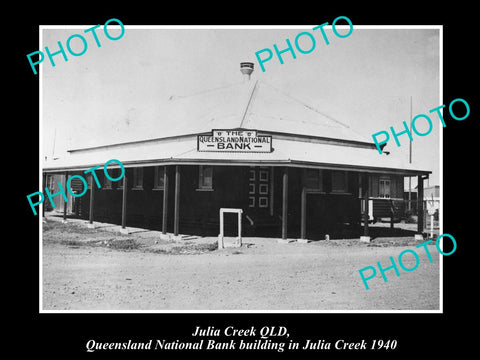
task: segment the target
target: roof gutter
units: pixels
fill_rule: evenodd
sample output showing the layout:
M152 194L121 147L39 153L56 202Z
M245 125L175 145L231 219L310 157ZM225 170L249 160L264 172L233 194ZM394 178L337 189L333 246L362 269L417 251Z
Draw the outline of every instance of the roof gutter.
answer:
M122 162L123 166L130 168L148 166L181 165L194 165L231 166L250 166L254 165L278 167L310 168L315 169L338 170L346 170L356 172L370 173L393 174L407 176L425 176L424 179L428 178L431 171L426 170L404 169L363 166L351 165L341 165L322 163L318 163L290 160L278 160L274 161L270 160L228 160L192 159L177 159L170 158L166 159L162 159ZM57 173L67 171L82 171L90 169L100 164L95 164L67 166L54 168L46 166L43 170L44 173ZM112 168L116 167L112 165Z

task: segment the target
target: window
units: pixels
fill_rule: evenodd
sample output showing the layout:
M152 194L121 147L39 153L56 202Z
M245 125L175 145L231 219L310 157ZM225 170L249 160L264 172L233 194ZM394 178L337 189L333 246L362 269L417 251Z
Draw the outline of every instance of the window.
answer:
M390 179L388 178L380 178L379 181L379 197L384 198L390 198Z
M117 190L123 190L125 177L126 176L122 177L122 179L117 182Z
M344 193L348 192L348 175L346 171L332 171L332 192L337 193Z
M260 181L264 181L268 182L269 174L269 170L267 169L261 169L259 172L259 179Z
M112 181L110 180L105 176L104 175L104 179L102 188L106 190L108 190L112 189Z
M264 208L268 207L268 197L260 197L258 199L259 201L258 205L260 208Z
M268 195L268 184L259 184L259 194L264 195Z
M310 190L323 191L323 175L322 170L316 169L306 169L305 172L305 184L306 188Z
M164 188L164 183L165 167L163 166L157 166L155 167L154 176L154 182L153 189L156 190L163 190Z
M213 167L211 166L206 166L200 165L199 168L199 183L198 190L213 190Z
M88 175L86 178L87 184L87 189L90 190L92 189L92 186L95 181L92 175Z
M137 168L137 167L133 169L133 185L132 189L137 190L143 190L143 168L141 167Z
M125 169L125 173L124 175L120 180L116 182L116 189L119 190L123 190L126 174L127 176L127 172ZM113 178L119 178L121 171L120 169L113 169L113 175L109 175Z

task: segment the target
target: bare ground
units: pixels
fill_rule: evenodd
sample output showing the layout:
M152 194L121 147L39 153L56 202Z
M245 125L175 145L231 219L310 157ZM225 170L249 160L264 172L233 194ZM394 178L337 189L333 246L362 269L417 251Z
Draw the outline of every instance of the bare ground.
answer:
M139 234L123 235L98 229L88 229L80 225L48 221L43 227L42 276L42 291L43 310L314 310L439 310L439 255L434 245L427 246L434 261L430 263L424 249L416 249L414 238L378 238L368 245L353 239L280 244L275 239L261 238L246 238L242 247L216 250L216 237L177 241L163 241L156 237ZM370 289L366 290L357 270L379 262L385 267L390 265L389 256L396 258L405 249L415 249L420 259L418 268L410 273L399 268L399 278L392 269L386 272L388 282L384 282L378 270L377 277L369 281ZM414 267L413 256L407 255L402 259L405 266Z

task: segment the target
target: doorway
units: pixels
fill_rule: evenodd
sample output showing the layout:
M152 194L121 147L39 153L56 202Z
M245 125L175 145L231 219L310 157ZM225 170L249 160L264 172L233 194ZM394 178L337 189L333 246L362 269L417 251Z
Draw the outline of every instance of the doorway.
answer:
M267 167L250 167L249 172L249 192L248 194L249 200L248 204L249 210L253 210L254 212L263 210L268 211L270 204L270 169Z

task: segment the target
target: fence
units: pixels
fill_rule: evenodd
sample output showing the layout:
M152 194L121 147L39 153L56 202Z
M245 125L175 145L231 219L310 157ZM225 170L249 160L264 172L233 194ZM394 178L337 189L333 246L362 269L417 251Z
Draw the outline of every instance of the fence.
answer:
M423 200L423 210L422 214L418 214L418 207L417 200L410 200L374 199L372 202L373 207L372 212L374 221L388 222L389 220L393 224L398 222L416 224L419 216L423 217L424 230L428 232L431 228L432 222L434 231L439 228L439 200Z

